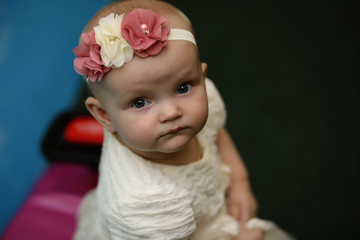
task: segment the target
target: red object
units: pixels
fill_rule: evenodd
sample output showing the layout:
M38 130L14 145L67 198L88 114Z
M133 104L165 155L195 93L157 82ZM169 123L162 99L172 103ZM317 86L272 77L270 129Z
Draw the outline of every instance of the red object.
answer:
M68 240L72 239L76 225L76 215L79 204L85 193L96 186L97 182L97 172L85 165L79 164L71 164L59 163L53 165L44 175L36 186L33 192L10 224L6 230L1 240L18 240L22 239L31 240Z
M69 143L81 144L102 145L104 136L103 126L96 121L92 116L79 116L69 121L64 130L64 139Z

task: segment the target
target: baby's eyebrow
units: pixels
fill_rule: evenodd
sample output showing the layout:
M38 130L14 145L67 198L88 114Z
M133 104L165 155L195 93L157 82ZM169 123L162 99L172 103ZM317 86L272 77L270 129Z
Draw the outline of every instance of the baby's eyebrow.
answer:
M152 94L153 90L148 88L140 87L142 88L138 87L140 88L129 89L123 92L119 98L123 101L131 101L137 99L135 98L148 97Z

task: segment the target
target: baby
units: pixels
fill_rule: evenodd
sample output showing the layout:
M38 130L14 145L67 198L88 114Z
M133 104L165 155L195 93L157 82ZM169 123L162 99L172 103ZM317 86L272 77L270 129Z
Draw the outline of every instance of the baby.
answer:
M84 30L80 45L73 50L77 57L74 62L74 70L86 78L88 85L94 96L86 99L86 107L99 123L104 126L105 135L99 169L99 181L96 189L87 194L81 205L75 239L190 239L203 240L260 239L267 238L269 232L275 232L277 237L271 239L290 239L271 222L255 219L257 207L256 201L251 191L246 169L228 133L224 127L226 116L224 104L214 84L206 77L207 65L200 62L197 48L191 23L183 13L168 3L155 0L129 0L116 2L105 7L93 17Z

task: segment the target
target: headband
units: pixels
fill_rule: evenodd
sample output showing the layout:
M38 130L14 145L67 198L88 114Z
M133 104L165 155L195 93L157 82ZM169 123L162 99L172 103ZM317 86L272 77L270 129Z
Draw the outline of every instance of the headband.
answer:
M76 56L74 63L74 68L77 73L85 77L89 81L93 82L101 80L105 73L115 68L120 68L123 64L132 60L134 54L143 58L156 55L166 46L168 40L183 40L191 42L196 45L195 39L192 33L184 29L172 28L164 25L167 20L164 16L158 15L151 10L135 8L132 12L124 13L120 15L112 13L105 17L99 20L99 25L95 27L90 33L81 33L82 43L72 50Z

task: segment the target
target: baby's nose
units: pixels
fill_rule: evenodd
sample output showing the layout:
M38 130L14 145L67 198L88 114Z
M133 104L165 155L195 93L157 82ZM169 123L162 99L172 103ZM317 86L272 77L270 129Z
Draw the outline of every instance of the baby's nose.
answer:
M160 112L159 120L163 123L163 122L172 121L182 116L182 112L181 109L176 102L177 101L167 101L162 104Z

